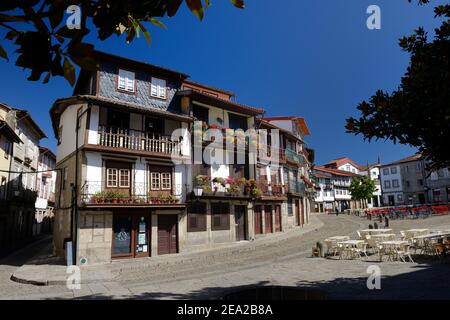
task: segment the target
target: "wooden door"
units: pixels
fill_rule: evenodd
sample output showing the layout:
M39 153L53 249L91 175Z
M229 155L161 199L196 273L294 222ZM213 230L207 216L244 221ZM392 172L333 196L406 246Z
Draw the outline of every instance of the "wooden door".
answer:
M264 207L265 213L265 233L273 233L272 213L272 206L266 206Z
M235 206L235 213L236 233L236 240L239 241L246 240L246 206Z
M275 208L275 232L280 232L282 231L281 214L281 207L280 205L276 205Z
M177 215L158 215L158 255L177 253L178 251L178 238L177 225L178 219Z
M262 234L262 217L261 206L255 206L254 209L254 222L255 234Z
M300 210L300 202L299 200L295 200L296 219L296 223L298 227L299 226L301 225Z

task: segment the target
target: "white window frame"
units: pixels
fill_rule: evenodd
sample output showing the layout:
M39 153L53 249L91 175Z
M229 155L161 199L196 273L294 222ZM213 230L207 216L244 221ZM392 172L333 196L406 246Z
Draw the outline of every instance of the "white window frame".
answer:
M151 172L150 177L150 186L151 190L161 190L161 173L159 172ZM154 179L157 179L157 185L155 184L154 183Z
M130 186L130 170L128 169L119 169L118 182L119 187L122 188L129 188ZM127 177L126 184L122 184L122 173L126 173L127 175Z
M117 88L117 89L125 91L134 93L135 91L135 74L134 72L122 69L119 69L118 75Z
M108 188L117 188L118 186L118 169L116 168L107 168L106 181L107 179L106 184ZM110 175L114 176L116 178L111 178L110 180Z
M171 190L172 184L172 180L171 182L172 176L170 172L162 172L160 175L160 182L161 190Z
M151 83L150 94L153 98L154 97L162 99L166 99L167 97L166 91L167 89L167 81L164 79L153 77L151 79Z

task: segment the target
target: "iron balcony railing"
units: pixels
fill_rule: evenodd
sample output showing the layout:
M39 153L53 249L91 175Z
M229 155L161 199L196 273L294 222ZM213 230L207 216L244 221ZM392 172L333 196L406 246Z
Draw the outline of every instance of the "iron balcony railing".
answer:
M181 145L180 141L172 141L169 136L167 136L141 131L109 126L99 126L98 131L98 145L114 148L120 148L132 150L173 155L181 155Z
M298 153L292 150L288 149L286 149L285 152L285 156L287 161L299 164L304 164L306 163L304 155Z
M290 181L288 185L288 192L291 193L305 193L306 189L305 185L303 182L291 181Z
M126 188L118 187L110 188L106 186L106 181L85 181L81 188L80 194L81 196L81 202L84 204L175 204L181 202L183 191L189 189L186 185L176 184L165 190L151 190L149 183L141 183L135 182L130 185L132 186Z

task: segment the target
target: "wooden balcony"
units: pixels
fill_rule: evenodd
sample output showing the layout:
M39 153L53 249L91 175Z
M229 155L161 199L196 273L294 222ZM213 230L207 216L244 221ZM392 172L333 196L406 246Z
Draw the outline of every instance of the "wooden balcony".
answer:
M174 155L182 156L180 141L172 141L169 136L167 136L151 133L135 130L106 126L99 126L98 131L98 145L103 147L136 151L140 151L153 154Z

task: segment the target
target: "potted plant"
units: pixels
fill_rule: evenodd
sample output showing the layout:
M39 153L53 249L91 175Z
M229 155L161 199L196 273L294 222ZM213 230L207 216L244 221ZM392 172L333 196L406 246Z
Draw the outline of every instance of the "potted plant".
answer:
M201 196L203 192L205 187L209 181L209 177L205 175L199 175L195 177L196 185L193 189L195 195L197 196Z
M212 181L214 184L214 192L217 192L219 187L220 186L224 187L226 186L225 179L224 179L220 177L215 177L215 179L214 177Z
M257 198L261 197L262 193L262 191L258 188L254 187L256 188L254 188L250 191L252 192L250 193L253 198Z

